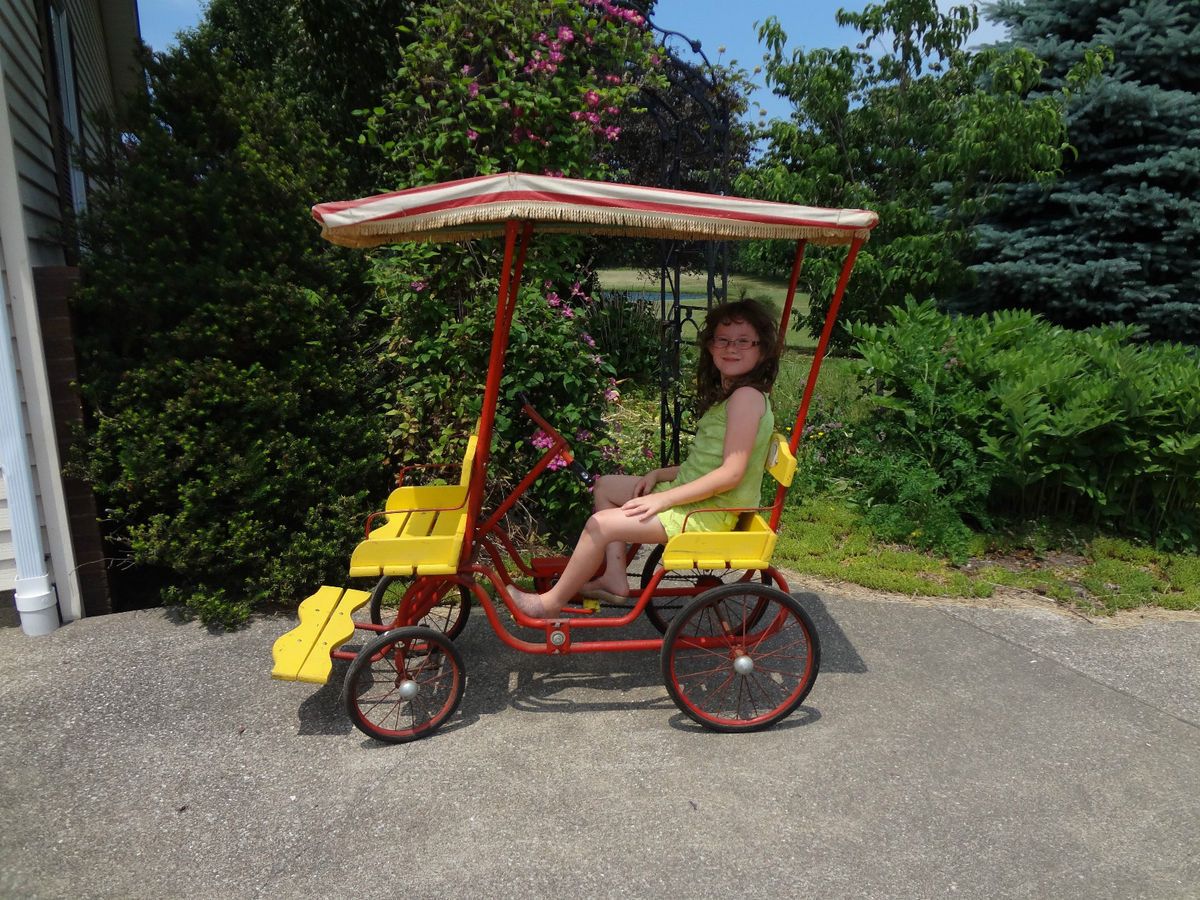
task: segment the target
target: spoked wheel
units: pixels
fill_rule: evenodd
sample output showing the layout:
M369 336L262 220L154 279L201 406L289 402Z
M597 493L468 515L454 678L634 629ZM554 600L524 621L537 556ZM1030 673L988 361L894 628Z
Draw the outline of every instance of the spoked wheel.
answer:
M819 638L811 619L795 599L775 588L753 582L718 586L695 599L674 618L664 637L661 660L663 676L669 693L680 710L705 727L722 732L754 731L768 727L792 713L805 699L817 677L820 660ZM749 624L749 616L759 608L757 624Z
M363 648L348 668L342 694L343 703L352 722L367 735L382 741L396 743L408 742L431 734L454 713L463 695L465 675L461 656L452 641L442 633L430 628L413 626L394 629L378 635Z
M438 603L420 620L419 625L442 632L452 639L457 637L466 625L471 608L471 597L468 589L452 581L438 581L435 588L438 592ZM369 604L370 621L377 625L390 625L396 622L399 607L403 598L413 586L413 582L392 576L382 576L371 593Z
M745 570L708 570L693 569L667 571L656 588L656 594L646 607L646 615L658 631L665 634L675 616L705 590L725 584L740 583L759 583L770 585L772 578L765 572L757 573ZM660 545L655 547L645 561L641 576L641 586L642 592L648 586L662 558L664 546ZM658 596L660 590L687 589L687 594L667 596ZM748 624L753 627L758 618L754 618ZM762 609L756 615L761 616ZM751 610L752 617L756 611Z

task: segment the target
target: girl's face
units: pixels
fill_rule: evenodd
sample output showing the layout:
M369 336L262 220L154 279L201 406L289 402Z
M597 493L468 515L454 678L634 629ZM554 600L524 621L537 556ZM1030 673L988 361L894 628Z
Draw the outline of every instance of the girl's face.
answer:
M762 349L756 329L744 320L718 324L708 348L715 366L725 382L746 375L756 367L762 358Z

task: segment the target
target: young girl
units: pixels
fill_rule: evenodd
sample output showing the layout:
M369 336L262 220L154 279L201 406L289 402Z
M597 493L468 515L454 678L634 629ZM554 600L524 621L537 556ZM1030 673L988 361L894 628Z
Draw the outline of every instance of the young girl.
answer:
M710 311L697 341L701 349L697 376L698 428L690 453L681 466L657 469L643 476L613 475L599 477L594 488L594 510L557 584L541 595L509 588L515 604L529 617L552 618L577 594L629 596L625 556L627 543L661 544L682 531L685 517L695 509L759 507L762 473L774 421L767 395L777 375L779 350L773 312L751 299L721 304ZM716 511L691 515L687 522L687 531L723 531L732 529L738 514ZM604 559L604 573L593 581L587 581Z

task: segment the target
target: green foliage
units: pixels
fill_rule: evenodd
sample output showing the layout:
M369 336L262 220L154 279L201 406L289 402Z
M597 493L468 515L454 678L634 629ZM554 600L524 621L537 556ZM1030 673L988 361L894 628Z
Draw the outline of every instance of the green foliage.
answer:
M389 186L423 184L504 171L604 178L611 145L620 138L619 117L647 79L657 79L653 41L630 12L619 14L610 4L554 0L520 3L509 0L438 0L409 21L405 30L412 40L390 90L374 108L364 111L364 144L375 149ZM478 414L492 333L501 249L496 240L429 248L408 245L375 254L371 269L387 329L372 362L384 378L376 400L386 419L390 457L398 463L436 457L451 435L463 435ZM591 272L581 264L583 241L539 235L528 258L508 352L491 479L496 490L511 486L529 467L532 426L516 414L515 396L525 389L546 418L570 440L586 468L600 469L607 394L614 390L612 364L588 344ZM546 512L545 530L570 538L591 503L585 489L567 474L551 474L539 480L532 494Z
M626 292L618 291L601 291L587 305L584 322L587 334L595 341L595 350L605 358L622 381L628 379L635 386L642 388L658 387L659 358L662 345L662 327L651 300L630 300Z
M1044 63L1027 50L966 52L963 45L979 21L973 7L957 6L942 14L933 0L888 0L868 5L860 12L839 11L838 23L855 28L863 37L856 48L785 51L787 36L772 17L759 30L769 52L766 69L768 85L795 105L791 119L769 124L769 152L736 185L738 192L773 200L831 207L868 208L879 212L881 222L860 256L843 304L843 319L880 322L886 308L912 296L945 298L962 290L971 282L964 266L971 246L971 227L992 203L998 183L1014 179L1046 181L1058 173L1066 143L1062 93L1032 98ZM812 299L807 321L814 334L822 326L844 253L810 252L802 279ZM753 271L783 273L791 252L777 244L745 252L741 262ZM835 344L845 344L848 335L840 328L834 334ZM1096 59L1089 59L1076 75L1095 69Z
M1077 327L1107 322L1135 323L1155 338L1200 343L1200 147L1196 139L1200 129L1200 5L1166 0L1106 0L1085 4L1070 0L1030 0L997 4L995 15L1010 26L1013 47L1034 49L1050 61L1038 94L1046 95L1063 85L1071 66L1106 47L1116 63L1084 91L1075 86L1075 100L1069 107L1068 128L1079 153L1065 161L1063 177L1053 185L1015 184L1004 189L1004 207L979 227L979 251L974 269L984 290L958 298L956 306L971 311L1027 307L1060 324Z
M320 241L308 215L312 199L347 181L347 170L319 123L305 114L306 97L272 91L221 30L202 25L172 50L146 61L150 92L136 99L117 124L109 158L95 172L84 233L83 284L74 301L79 323L80 378L90 423L76 467L96 488L111 545L135 563L166 573L161 596L184 606L210 624L237 625L262 601L296 601L318 581L341 570L370 486L382 482L380 442L363 406L363 382L351 355L362 315L361 265L352 257Z
M1131 342L1132 329L1114 326L1073 333L1050 325L1029 313L999 313L986 317L949 317L936 311L930 302L892 309L893 323L885 326L859 324L851 327L868 375L880 390L874 401L884 413L877 426L888 457L914 456L946 483L935 489L961 513L982 522L986 512L1018 517L1064 516L1153 539L1164 546L1196 546L1200 516L1200 369L1194 351L1175 344L1140 346Z

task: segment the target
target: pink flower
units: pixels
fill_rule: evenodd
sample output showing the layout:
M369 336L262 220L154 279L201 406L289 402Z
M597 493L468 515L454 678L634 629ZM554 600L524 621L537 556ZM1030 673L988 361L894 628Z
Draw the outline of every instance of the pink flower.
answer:
M584 112L579 110L575 110L570 113L570 117L575 121L579 121L584 117Z
M554 443L551 437L539 428L535 433L531 440L532 444L535 448L544 450L550 448Z
M564 457L560 453L551 460L547 467L551 471L555 471L565 467L569 464Z
M604 392L604 399L608 402L612 403L619 402L620 398L620 393L614 388L610 388Z
M588 112L584 114L584 118L590 123L594 125L599 123L600 118L598 114L594 112Z
M604 361L602 356L598 355L593 355L592 360L593 364L597 366L602 365Z
M591 348L596 348L596 343L593 337L589 333L584 332L581 337L585 344Z
M553 63L561 63L565 58L564 54L557 50L552 50L549 55L549 60Z
M600 102L600 98L599 94L592 90L590 90L585 93L585 100L590 107L596 107Z
M609 84L614 85L618 85L622 83L622 79L621 76L614 74L609 74L605 76L605 81Z
M468 91L469 97L474 98L478 96L480 89L478 82L471 82L468 86Z
M410 282L410 288L415 292L419 293L423 291L428 287L427 282L422 280L418 280Z
M461 69L461 74L465 75L469 75L471 72L471 66L468 64L464 64Z
M604 134L605 138L611 141L617 141L621 132L621 128L617 126L609 126L604 129Z
M581 282L577 281L572 284L571 289L571 296L584 296L581 286Z
M593 433L586 429L581 428L577 430L575 438L577 442L584 443L593 440Z
M606 113L612 116L616 116L620 114L620 109L615 106L610 106L605 109Z
M661 65L661 59L657 54L652 54L649 58L650 64L657 67L657 66Z
M479 134L475 130L471 129L467 129L466 136L469 141L474 142L478 140Z
M559 27L557 34L558 39L564 43L571 43L574 39L575 35L571 28L565 25Z
M564 173L560 170L545 169L542 174L545 176L550 177L560 178L564 177Z
M510 61L516 62L518 59L517 55L509 48L505 46L504 51L506 55Z
M567 305L563 305L560 311L561 315L566 318L570 319L574 318L575 313L571 307Z
M556 292L551 292L546 295L546 300L549 305L554 308L560 307L562 303L561 299Z
M534 38L536 42L544 44L549 40L547 35L543 32L539 32Z
M649 460L653 460L655 455L653 451L648 445L643 448L643 454L645 458Z

